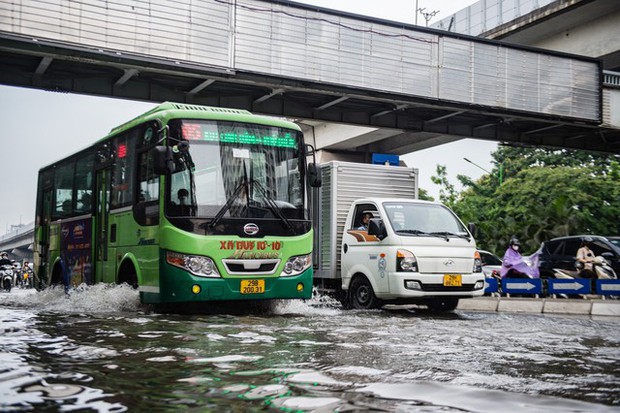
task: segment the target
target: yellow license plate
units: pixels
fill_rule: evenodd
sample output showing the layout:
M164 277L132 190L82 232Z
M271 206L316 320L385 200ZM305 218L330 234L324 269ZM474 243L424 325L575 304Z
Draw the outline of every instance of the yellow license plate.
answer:
M256 280L254 279L247 280L241 280L240 289L240 294L261 294L265 292L265 280L261 279Z
M458 287L462 286L462 275L460 274L445 274L443 280L443 285L446 287Z

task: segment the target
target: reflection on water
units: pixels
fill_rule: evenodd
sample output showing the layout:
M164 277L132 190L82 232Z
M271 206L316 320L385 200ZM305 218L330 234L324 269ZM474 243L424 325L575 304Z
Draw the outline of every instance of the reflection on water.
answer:
M0 411L93 411L110 412L133 411L315 411L482 412L511 411L544 412L617 411L620 401L620 335L617 318L602 318L460 312L441 317L405 311L344 311L323 298L305 302L295 301L280 303L269 313L193 315L156 314L140 304L135 290L99 285L77 291L67 298L60 289L37 292L16 289L0 296Z

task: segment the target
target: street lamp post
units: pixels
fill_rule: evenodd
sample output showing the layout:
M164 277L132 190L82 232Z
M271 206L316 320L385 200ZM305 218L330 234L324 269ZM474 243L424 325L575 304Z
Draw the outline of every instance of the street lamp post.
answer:
M492 173L479 165L475 163L467 158L463 158L464 160L473 165L484 171L490 175L492 175ZM498 177L499 185L501 185L503 180L503 164L500 164L499 166L499 170Z

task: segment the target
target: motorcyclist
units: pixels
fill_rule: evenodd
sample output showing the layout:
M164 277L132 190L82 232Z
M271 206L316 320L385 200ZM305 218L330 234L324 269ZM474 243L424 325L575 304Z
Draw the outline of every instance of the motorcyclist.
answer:
M539 272L537 267L535 266L530 267L524 260L519 251L520 243L518 239L512 236L509 245L503 257L500 272L501 278L539 278Z
M0 280L2 287L9 291L10 291L13 284L14 283L13 278L13 273L12 269L13 269L12 261L8 258L8 254L5 252L0 252L0 266L3 270L1 280ZM7 277L11 277L8 279L7 281Z
M28 288L32 287L33 283L32 276L32 272L28 262L27 260L22 264L21 275L22 285Z
M0 266L9 265L7 266L12 266L12 262L9 258L8 255L9 254L5 252L1 252L0 255Z
M576 254L576 267L579 272L579 276L583 278L596 278L596 274L594 271L593 263L595 258L593 251L589 248L593 241L592 237L584 237L582 241L581 245Z

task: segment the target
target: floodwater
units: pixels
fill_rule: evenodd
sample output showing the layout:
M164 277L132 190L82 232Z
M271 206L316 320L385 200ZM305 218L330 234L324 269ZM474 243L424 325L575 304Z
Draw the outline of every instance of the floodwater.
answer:
M99 285L74 291L67 299L61 290L0 292L0 411L70 412L75 411L121 412L126 411L179 412L333 412L607 412L620 410L620 319L612 317L561 316L463 312L443 316L407 311L345 311L326 298L278 303L268 312L239 315L215 314L181 315L155 313L139 303L137 292L128 288Z

